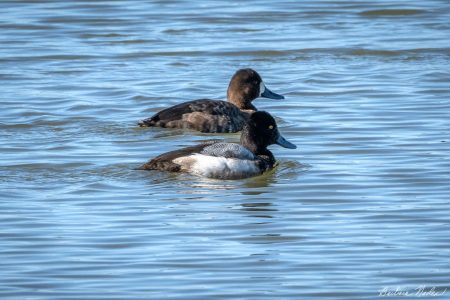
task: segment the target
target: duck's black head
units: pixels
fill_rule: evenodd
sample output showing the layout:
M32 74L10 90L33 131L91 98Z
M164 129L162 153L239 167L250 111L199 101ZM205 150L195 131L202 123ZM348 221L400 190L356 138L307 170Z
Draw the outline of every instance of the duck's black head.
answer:
M257 72L249 68L238 70L232 77L228 87L227 95L228 101L232 103L241 109L247 109L256 111L256 108L250 103L255 99L259 97L264 97L274 99L284 99L284 96L271 92L264 84L261 77Z
M278 130L277 125L273 117L268 113L264 111L259 111L251 114L247 124L244 127L241 136L241 144L257 155L264 154L268 151L266 147L273 144L277 144L283 147L295 150L296 146L285 139Z

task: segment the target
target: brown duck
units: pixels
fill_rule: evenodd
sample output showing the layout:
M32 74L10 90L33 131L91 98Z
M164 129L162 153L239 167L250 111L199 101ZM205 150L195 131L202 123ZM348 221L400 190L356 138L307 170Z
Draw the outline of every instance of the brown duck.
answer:
M247 121L251 113L258 110L251 102L259 97L275 99L285 99L282 95L274 93L267 88L262 80L261 76L252 69L248 68L238 70L232 77L227 90L227 101L204 99L195 100L178 104L160 111L151 117L140 121L138 124L142 127L184 128L209 133L219 133L236 132L241 131L244 125Z

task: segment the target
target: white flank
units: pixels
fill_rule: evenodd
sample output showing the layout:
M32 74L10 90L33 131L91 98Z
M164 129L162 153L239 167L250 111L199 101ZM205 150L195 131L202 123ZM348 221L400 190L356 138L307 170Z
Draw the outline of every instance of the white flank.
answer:
M185 157L181 157L174 160L175 163L180 164L185 171L198 175L211 178L224 179L235 179L251 177L261 174L261 171L258 167L256 161L250 160L232 158L218 157L200 154L195 154Z

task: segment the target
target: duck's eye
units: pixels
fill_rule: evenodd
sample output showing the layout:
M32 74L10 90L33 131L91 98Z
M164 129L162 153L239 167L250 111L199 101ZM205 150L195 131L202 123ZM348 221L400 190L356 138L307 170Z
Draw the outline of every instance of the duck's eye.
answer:
M269 125L268 128L269 129L271 130L275 127L273 125Z

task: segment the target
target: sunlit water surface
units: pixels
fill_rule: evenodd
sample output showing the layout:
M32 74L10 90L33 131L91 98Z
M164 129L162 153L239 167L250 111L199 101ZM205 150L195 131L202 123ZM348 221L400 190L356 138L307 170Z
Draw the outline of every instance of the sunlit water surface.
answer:
M357 1L1 1L0 6L0 213L0 298L5 299L286 299L375 299L384 291L399 288L413 294L420 285L442 293L433 299L450 297L450 5L448 1ZM191 176L133 170L139 165L160 153L213 138L237 141L239 134L210 135L189 131L137 127L136 122L162 108L196 98L224 99L230 75L243 66L257 69L270 89L287 97L284 101L257 99L256 106L275 115L284 136L299 147L293 150L270 146L280 164L268 174L246 180L226 181L210 180Z

